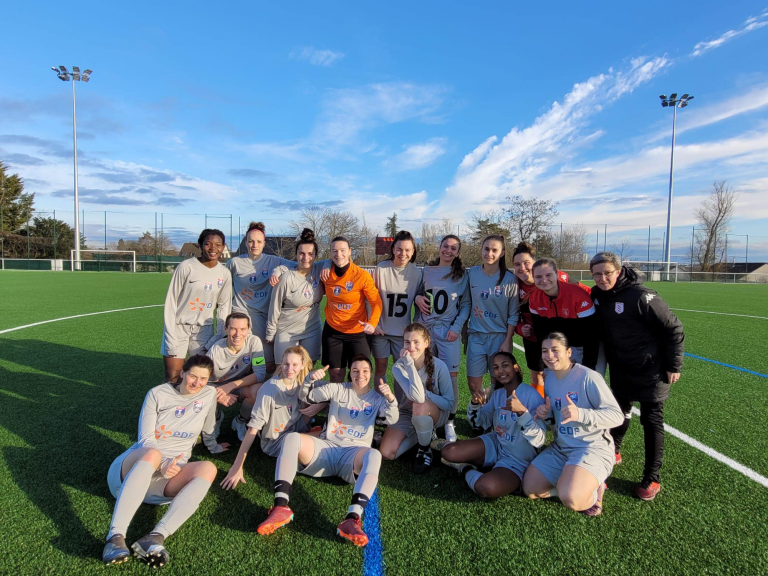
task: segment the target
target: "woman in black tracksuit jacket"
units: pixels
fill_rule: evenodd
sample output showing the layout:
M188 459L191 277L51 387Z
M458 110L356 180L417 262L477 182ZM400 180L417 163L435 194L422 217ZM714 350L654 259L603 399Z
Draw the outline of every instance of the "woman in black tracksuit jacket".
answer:
M625 422L610 431L614 439L617 465L621 462L620 446L629 426L632 402L640 402L640 421L644 428L645 464L642 481L634 493L643 500L652 500L660 490L659 470L662 464L664 434L663 419L663 404L669 395L671 384L678 380L683 363L684 349L684 336L682 323L655 291L643 286L636 271L621 265L621 260L611 252L600 252L590 261L590 268L596 283L590 293L595 306L610 371L610 385L616 399L625 414Z

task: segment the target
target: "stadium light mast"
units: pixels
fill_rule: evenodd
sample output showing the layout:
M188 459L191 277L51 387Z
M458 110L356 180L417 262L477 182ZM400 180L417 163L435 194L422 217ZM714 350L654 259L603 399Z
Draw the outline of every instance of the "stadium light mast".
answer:
M675 142L676 112L678 107L683 108L687 106L689 102L695 97L686 93L678 98L677 93L672 93L669 98L665 95L660 96L662 108L673 107L673 124L670 171L668 202L667 224L665 246L665 256L667 279L669 279L670 265L670 261L671 216L673 189L674 153Z
M74 155L74 244L76 268L80 268L80 230L79 207L78 175L77 160L76 112L75 85L75 81L89 82L92 69L86 69L81 73L79 67L73 65L71 75L65 66L60 66L51 68L61 81L72 81L73 113L73 131Z

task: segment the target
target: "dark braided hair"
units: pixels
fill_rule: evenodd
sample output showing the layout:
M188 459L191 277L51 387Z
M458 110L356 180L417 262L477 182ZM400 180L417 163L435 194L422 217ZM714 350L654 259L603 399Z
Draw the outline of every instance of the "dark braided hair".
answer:
M428 330L423 324L416 322L410 324L405 328L404 333L413 332L417 332L421 334L426 343L424 363L427 375L427 382L425 387L427 391L434 392L434 357L431 346L431 338Z
M202 252L203 245L205 241L208 236L216 236L221 237L222 243L226 245L226 238L223 232L217 229L204 229L201 233L198 239L198 246Z
M502 247L501 254L499 258L499 265L500 271L496 286L499 286L503 280L508 270L506 260L506 245L504 236L499 234L493 234L485 237L481 245L484 247L485 243L489 241L497 241L501 243Z
M441 239L440 246L448 239L453 239L459 242L459 250L451 265L451 272L442 279L447 279L450 275L452 281L456 282L462 278L465 272L465 269L462 261L460 257L461 243L461 239L456 235L452 234L448 234ZM441 263L439 254L434 260L427 264L431 266L437 266Z
M415 261L418 249L415 239L409 231L401 230L395 236L390 246L390 253L387 260L394 260L394 254L395 246L398 241L409 241L412 243L414 250L409 262L413 262Z

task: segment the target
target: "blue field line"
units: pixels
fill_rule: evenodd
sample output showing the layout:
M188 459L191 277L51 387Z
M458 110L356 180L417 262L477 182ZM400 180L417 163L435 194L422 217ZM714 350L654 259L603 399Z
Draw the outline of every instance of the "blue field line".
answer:
M374 492L366 508L364 519L364 530L369 539L368 545L364 548L363 573L364 576L382 576L386 573L384 569L383 548L381 538L380 515L380 511L378 495L378 487Z
M691 357L718 365L730 368L768 379L768 375L764 374L740 367L734 365L723 363L718 361L703 357L688 353L685 353L685 356Z

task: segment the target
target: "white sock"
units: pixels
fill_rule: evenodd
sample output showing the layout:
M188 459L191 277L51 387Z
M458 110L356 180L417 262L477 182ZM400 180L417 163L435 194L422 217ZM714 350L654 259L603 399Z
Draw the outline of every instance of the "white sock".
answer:
M419 444L423 447L429 447L431 442L434 424L431 416L428 415L420 416L413 415L411 421L415 429Z
M470 488L474 493L474 488L477 481L481 478L483 474L476 470L470 470L465 474L465 479Z
M200 477L195 477L174 497L166 513L152 531L163 535L166 539L172 534L187 520L193 515L206 495L211 485L209 481Z
M120 488L117 498L109 531L107 535L107 540L117 534L125 536L130 522L146 496L155 468L150 462L140 460L135 463L126 476Z

